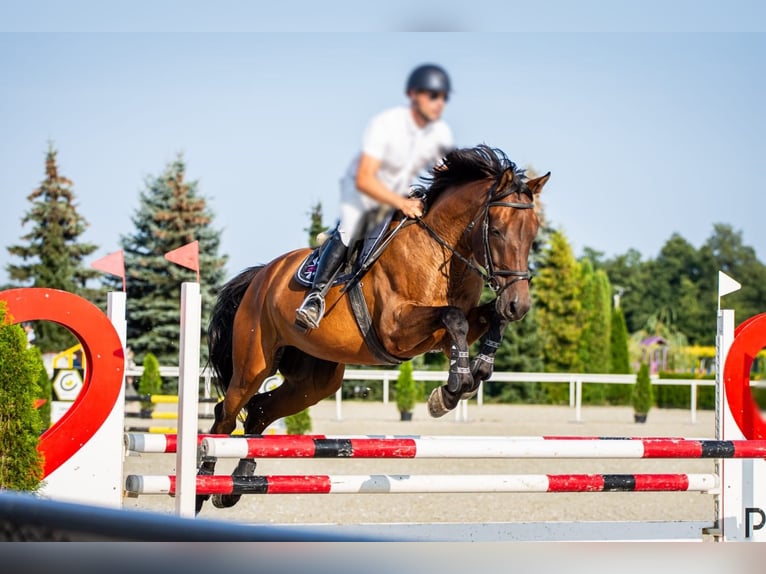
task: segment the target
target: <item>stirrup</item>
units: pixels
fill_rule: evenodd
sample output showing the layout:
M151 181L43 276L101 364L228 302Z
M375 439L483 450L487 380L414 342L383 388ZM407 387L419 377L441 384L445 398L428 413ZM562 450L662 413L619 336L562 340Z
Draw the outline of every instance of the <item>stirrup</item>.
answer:
M296 321L309 328L316 329L319 327L319 323L323 318L325 311L325 301L323 296L317 292L310 292L296 311ZM318 306L318 312L315 320L309 313L309 304L316 302Z

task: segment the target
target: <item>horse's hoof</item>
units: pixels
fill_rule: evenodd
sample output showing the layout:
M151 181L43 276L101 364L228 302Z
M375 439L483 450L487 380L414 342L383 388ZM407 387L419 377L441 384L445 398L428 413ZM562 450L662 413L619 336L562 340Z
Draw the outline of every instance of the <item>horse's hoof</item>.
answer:
M472 391L470 391L461 395L461 400L468 400L474 398L478 393L478 387Z
M428 410L431 417L438 418L448 413L450 410L445 404L443 399L442 388L437 386L432 392L428 400Z
M240 499L242 495L212 495L212 502L215 507L220 509L234 507Z

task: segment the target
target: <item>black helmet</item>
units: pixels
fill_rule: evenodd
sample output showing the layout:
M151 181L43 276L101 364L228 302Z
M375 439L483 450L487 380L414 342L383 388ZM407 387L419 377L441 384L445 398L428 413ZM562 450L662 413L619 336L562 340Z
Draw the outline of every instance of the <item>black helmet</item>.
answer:
M420 91L444 92L445 94L449 94L451 89L450 80L448 75L444 69L437 65L431 64L427 64L416 67L411 73L408 79L405 93L409 93L411 90Z

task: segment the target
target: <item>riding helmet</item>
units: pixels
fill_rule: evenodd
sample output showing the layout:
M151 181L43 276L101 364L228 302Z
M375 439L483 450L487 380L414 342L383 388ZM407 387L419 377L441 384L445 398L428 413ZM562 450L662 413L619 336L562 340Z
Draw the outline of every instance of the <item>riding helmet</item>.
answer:
M424 64L414 69L411 73L407 81L405 93L409 93L411 90L422 91L443 92L448 95L451 89L450 80L446 71L438 65L430 64Z

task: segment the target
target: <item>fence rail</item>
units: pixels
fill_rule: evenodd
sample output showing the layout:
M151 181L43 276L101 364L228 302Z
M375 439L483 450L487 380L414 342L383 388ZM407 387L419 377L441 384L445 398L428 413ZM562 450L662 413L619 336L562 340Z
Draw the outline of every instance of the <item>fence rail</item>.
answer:
M559 373L511 372L495 371L490 381L503 383L520 382L557 383L569 385L569 405L574 411L575 422L582 422L582 387L583 383L598 384L635 384L636 374ZM382 396L383 404L389 404L391 383L396 381L399 373L397 369L348 369L344 375L344 381L357 381L380 382L383 386ZM655 375L651 377L652 385L684 385L689 387L690 397L690 421L693 425L697 419L697 391L699 386L715 386L715 380L699 379L662 379ZM446 382L448 375L447 371L435 371L417 370L412 372L414 380L420 382ZM204 380L204 398L211 398L211 384L215 374L206 366L200 370L200 378ZM461 401L455 412L456 421L468 421L468 401ZM179 369L173 366L160 366L161 377L178 377ZM336 418L342 421L342 388L336 392ZM140 377L143 372L143 366L128 366L124 375L131 377ZM484 401L482 383L475 398L477 406L482 406ZM766 387L766 381L751 381L751 387Z

